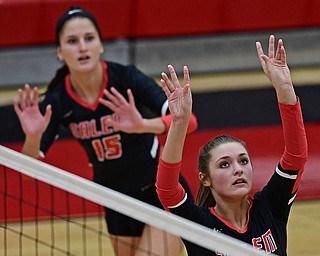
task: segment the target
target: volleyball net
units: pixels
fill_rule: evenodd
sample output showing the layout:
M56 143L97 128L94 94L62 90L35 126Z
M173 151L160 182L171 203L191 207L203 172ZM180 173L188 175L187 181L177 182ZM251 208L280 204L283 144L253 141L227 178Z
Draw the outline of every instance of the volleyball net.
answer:
M253 249L251 245L246 244L205 227L132 198L115 191L99 185L89 180L27 156L0 145L0 256L19 255L113 255L112 247L106 227L104 216L104 207L107 207L155 227L173 234L213 251L222 252L226 255L261 255L262 253ZM149 251L144 255L151 255Z

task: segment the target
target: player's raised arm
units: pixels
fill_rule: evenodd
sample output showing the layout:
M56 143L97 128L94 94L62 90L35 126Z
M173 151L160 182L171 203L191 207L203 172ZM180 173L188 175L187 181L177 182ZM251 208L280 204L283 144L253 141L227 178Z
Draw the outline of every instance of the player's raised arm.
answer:
M281 161L280 160L282 168L289 170L300 170L302 172L308 157L308 149L305 130L303 120L302 112L299 100L295 93L291 78L290 71L287 64L287 58L282 38L278 40L276 50L275 49L275 38L272 34L269 38L268 55L264 54L260 41L256 43L257 52L264 72L273 86L276 92L282 120L283 131L285 144L285 149Z

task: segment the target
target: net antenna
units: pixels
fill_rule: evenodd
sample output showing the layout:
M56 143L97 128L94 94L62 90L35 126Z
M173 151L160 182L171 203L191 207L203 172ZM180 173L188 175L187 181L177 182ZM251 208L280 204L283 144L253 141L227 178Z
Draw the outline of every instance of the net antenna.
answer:
M125 214L138 220L160 229L179 236L187 240L210 250L223 252L229 255L245 256L249 255L253 256L264 255L265 253L254 248L250 245L245 243L183 218L147 204L138 200L95 183L89 180L40 161L8 148L0 145L0 164L46 183L57 187L96 203Z

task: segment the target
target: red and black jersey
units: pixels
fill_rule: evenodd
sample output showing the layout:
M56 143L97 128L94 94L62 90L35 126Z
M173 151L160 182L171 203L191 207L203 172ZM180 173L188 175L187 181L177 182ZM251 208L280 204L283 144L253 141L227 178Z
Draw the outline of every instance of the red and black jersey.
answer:
M59 131L60 124L66 127L84 148L94 169L94 181L100 184L124 193L138 190L143 187L155 183L158 160L159 149L159 145L156 134L129 134L117 131L108 125L108 120L114 118L111 110L100 104L97 99L96 103L90 105L83 101L73 92L68 74L65 79L47 92L44 99L40 104L41 111L44 112L47 105L51 103L52 109L52 115L50 123L41 141L41 150L44 154L54 141ZM162 89L155 81L142 73L135 66L129 65L127 66L110 62L102 62L105 71L104 78L105 82L103 88L101 88L100 96L103 96L102 90L105 88L109 89L113 87L117 90L127 99L127 88L131 89L134 97L136 106L142 116L147 118L166 115L168 110L167 98Z
M249 206L247 223L244 230L239 230L230 223L222 218L215 212L214 208L202 207L197 206L189 199L181 186L177 183L177 175L180 173L181 163L167 164L160 158L157 181L157 190L160 200L166 209L173 213L208 227L216 232L220 232L224 234L237 239L269 254L272 253L283 256L287 255L287 228L288 218L292 204L295 198L307 157L307 144L305 131L299 101L294 105L279 104L283 127L285 146L285 150L281 159L274 173L265 187L260 191L255 194L253 198L248 199ZM225 254L218 252L213 252L184 240L189 256L198 255L204 256L221 255Z

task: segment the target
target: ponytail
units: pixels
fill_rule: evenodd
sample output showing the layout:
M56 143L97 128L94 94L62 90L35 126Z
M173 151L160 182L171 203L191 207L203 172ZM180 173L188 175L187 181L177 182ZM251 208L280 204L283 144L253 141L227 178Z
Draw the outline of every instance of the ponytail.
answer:
M62 81L63 81L66 76L69 72L69 69L65 63L62 67L57 70L55 75L53 79L50 82L47 87L46 93L50 91L58 84Z
M210 187L206 186L204 186L201 182L197 193L196 200L196 205L206 207L213 207L217 204L216 203L215 199L210 189Z

